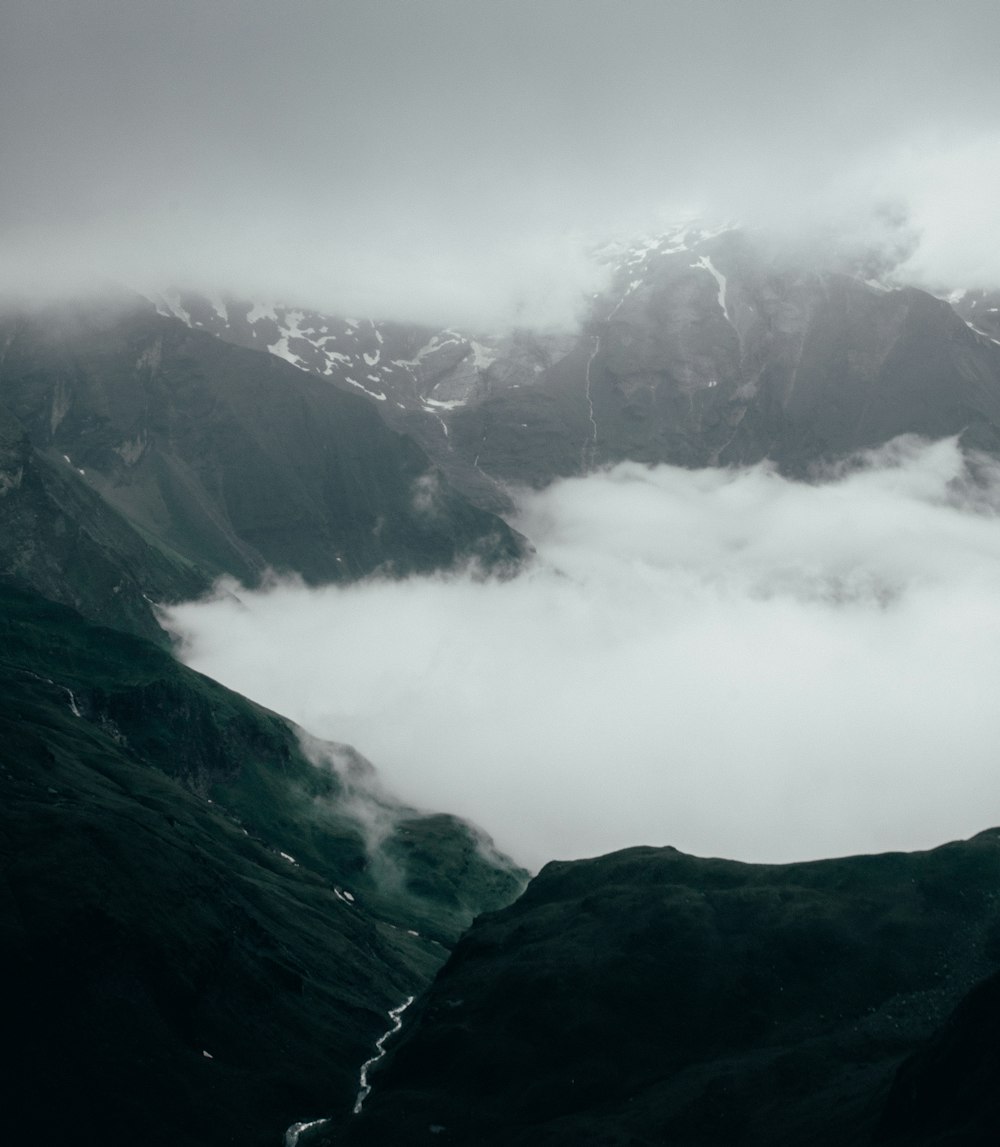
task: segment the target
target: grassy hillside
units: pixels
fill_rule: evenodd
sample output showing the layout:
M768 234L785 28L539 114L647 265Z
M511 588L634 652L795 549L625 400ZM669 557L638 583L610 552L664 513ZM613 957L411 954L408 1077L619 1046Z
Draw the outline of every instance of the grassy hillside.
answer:
M26 1125L46 1110L47 1134L86 1143L275 1144L289 1122L351 1109L359 1066L386 1025L385 1012L424 984L473 913L512 899L523 874L490 853L475 831L454 818L425 817L378 794L368 766L341 747L326 747L342 771L309 763L290 724L179 665L147 641L88 623L72 611L11 587L0 585L0 925L4 933L5 1035L16 1068L4 1077L5 1110L21 1114L9 1125ZM383 859L359 816L377 802L388 828ZM392 854L392 840L414 834L434 843L424 856Z

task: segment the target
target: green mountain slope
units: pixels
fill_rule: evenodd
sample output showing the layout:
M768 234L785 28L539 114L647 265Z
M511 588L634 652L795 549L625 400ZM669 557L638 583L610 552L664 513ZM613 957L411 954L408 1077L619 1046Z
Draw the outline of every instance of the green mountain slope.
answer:
M309 763L290 724L181 666L149 642L86 622L64 606L0 585L0 924L4 933L5 1036L15 1067L3 1080L4 1106L13 1126L26 1126L45 1110L47 1135L85 1143L274 1144L291 1121L351 1109L360 1065L386 1026L385 1013L424 983L476 911L511 900L524 876L460 820L422 815L380 794L367 764L340 746L325 746L325 769L314 742ZM375 811L381 817L383 836L374 842L369 831ZM427 841L426 854L406 847L412 837Z

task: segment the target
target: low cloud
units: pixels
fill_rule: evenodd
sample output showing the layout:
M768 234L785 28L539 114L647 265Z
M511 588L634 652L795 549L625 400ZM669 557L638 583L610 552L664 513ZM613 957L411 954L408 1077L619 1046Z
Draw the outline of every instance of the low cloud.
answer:
M509 0L382 0L303 0L282 11L262 0L156 3L151 0L6 0L0 54L4 178L0 191L0 292L65 292L113 278L150 292L169 284L245 294L333 311L475 327L572 325L601 276L586 254L593 243L652 230L694 214L713 224L732 219L795 236L833 232L855 242L890 205L909 220L917 245L907 272L930 284L964 288L1000 284L1000 225L990 192L1000 176L998 8L994 0L833 2L698 0Z
M515 579L494 583L455 575L312 589L293 584L177 607L169 615L187 663L296 720L316 735L351 743L376 764L389 787L411 802L475 819L506 849L528 865L643 843L765 862L932 845L1000 823L996 746L1000 741L1000 474L982 458L970 468L953 440L931 445L905 438L811 484L791 482L763 466L739 472L624 466L521 496L517 525L538 548L535 565Z

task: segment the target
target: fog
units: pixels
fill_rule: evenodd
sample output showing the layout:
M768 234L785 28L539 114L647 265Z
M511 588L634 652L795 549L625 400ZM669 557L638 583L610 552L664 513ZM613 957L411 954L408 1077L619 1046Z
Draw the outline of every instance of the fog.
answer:
M390 788L421 807L456 812L477 822L518 859L531 866L642 843L752 860L781 861L887 849L929 847L1000 823L1000 705L1000 471L979 458L971 472L954 440L931 445L905 438L805 485L767 469L690 471L630 464L519 496L518 526L537 547L537 561L512 581L491 581L470 573L318 589L285 582L256 593L228 584L210 601L179 606L167 615L187 663L297 721L316 736L350 743L375 763Z
M571 324L598 278L585 253L607 238L652 231L679 217L740 221L808 241L819 231L864 235L880 243L886 219L905 220L917 239L904 275L933 286L968 287L1000 284L1000 222L992 206L1000 179L999 74L1000 8L991 0L832 1L702 0L300 0L280 5L262 0L173 0L6 0L0 31L0 150L0 292L66 293L112 278L149 291L172 283L274 298L334 311L478 326Z

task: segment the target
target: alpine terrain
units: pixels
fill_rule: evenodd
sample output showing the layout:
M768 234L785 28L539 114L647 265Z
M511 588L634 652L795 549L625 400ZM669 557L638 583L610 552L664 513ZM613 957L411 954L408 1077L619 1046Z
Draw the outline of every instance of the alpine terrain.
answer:
M574 330L468 331L324 314L287 304L173 291L148 299L121 289L87 300L8 308L0 317L0 901L8 1062L0 1090L10 1133L78 1143L196 1147L341 1144L571 1145L984 1144L997 1141L1000 831L930 850L763 866L640 846L599 858L548 863L533 879L472 823L398 799L351 746L325 741L179 664L157 619L160 605L292 577L316 586L447 570L514 578L531 564L531 546L503 520L514 490L623 461L728 468L764 461L807 481L818 466L906 434L957 438L970 456L1000 456L1000 334L995 293L943 289L940 296L898 282L887 264L854 256L819 263L741 230L684 226L641 243L604 248L608 278Z

